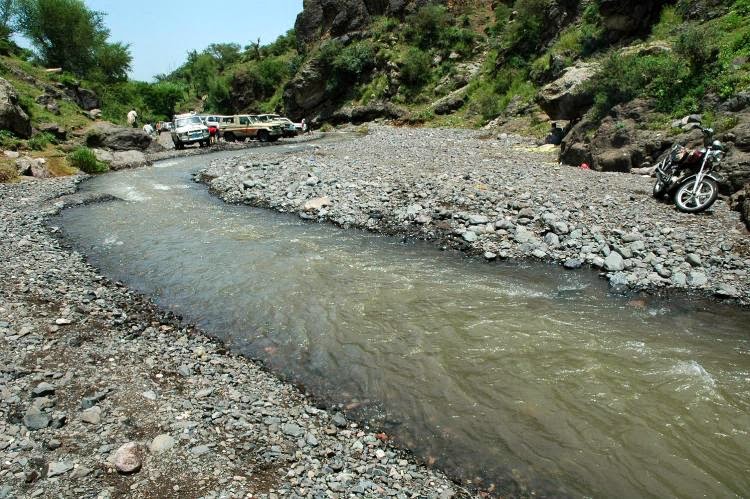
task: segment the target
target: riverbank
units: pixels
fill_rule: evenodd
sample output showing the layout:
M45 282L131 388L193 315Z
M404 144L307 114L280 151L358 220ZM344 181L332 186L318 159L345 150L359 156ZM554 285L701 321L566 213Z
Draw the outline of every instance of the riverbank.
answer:
M407 497L464 497L469 495L439 473L417 464L408 454L388 445L386 436L346 421L341 414L320 409L298 390L261 369L257 364L226 351L221 345L117 283L110 282L84 261L83 256L66 248L44 221L66 206L91 201L74 192L81 176L0 185L0 248L3 276L0 286L0 497L270 497L290 496L333 497L349 495Z
M197 177L223 200L299 214L303 218L384 233L425 239L489 259L533 259L552 262L572 270L587 265L601 272L615 290L681 291L750 303L750 238L738 215L721 199L708 212L698 215L685 214L651 196L652 179L631 174L594 172L556 164L554 154L546 153L521 138L503 135L497 138L476 131L443 129L410 129L370 126L369 134L358 140L320 145L315 151L286 155L260 162L248 160L242 156L214 161Z

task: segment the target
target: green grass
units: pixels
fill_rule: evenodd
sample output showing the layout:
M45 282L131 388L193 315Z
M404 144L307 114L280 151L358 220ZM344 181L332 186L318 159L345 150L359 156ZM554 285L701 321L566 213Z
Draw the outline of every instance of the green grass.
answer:
M90 174L102 173L107 171L109 169L107 164L97 159L93 151L85 147L80 147L69 154L67 159L70 164L80 170Z

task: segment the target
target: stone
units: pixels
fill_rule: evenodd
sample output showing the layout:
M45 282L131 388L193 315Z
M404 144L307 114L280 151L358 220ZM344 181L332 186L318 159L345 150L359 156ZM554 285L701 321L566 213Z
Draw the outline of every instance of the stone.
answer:
M707 284L708 279L705 273L696 271L688 273L687 281L687 285L691 287L701 287Z
M581 260L573 258L566 260L563 265L565 269L576 269L581 268L582 264Z
M629 286L628 276L623 272L615 272L609 276L609 282L610 288L614 291L618 292L626 290Z
M609 272L616 272L624 270L624 261L622 255L615 251L612 251L604 260L604 269Z
M117 471L123 474L129 474L137 472L141 469L142 463L141 452L137 443L133 442L128 442L117 449L113 457L113 464Z
M152 138L142 130L138 128L130 128L118 126L110 123L101 122L93 125L89 130L86 136L86 145L91 148L101 148L116 151L145 151L152 144Z
M478 237L478 236L475 232L471 231L467 231L463 233L462 237L465 241L470 243L473 242L477 241Z
M281 426L282 431L285 435L296 438L301 437L304 433L303 429L298 425L294 423L287 423Z
M483 215L482 215L473 214L468 217L468 223L471 225L484 225L488 223L489 223L489 218Z
M23 421L24 424L29 430L34 431L42 429L48 427L52 419L46 414L42 413L40 409L32 406L33 407L29 408L24 416Z
M715 295L721 298L736 298L740 296L739 290L734 286L726 283L722 283L714 291Z
M693 253L689 253L686 257L686 261L693 267L698 267L702 266L702 262L701 257L697 254Z
M200 456L210 452L210 448L206 445L197 445L199 446L192 447L190 450L191 454L198 456Z
M146 399L151 401L155 401L157 399L157 395L154 391L150 390L142 393L142 396Z
M37 385L32 391L32 397L41 397L49 395L53 395L55 392L55 387L47 382L42 382Z
M581 117L593 103L593 94L588 83L594 76L599 69L599 65L595 63L583 63L579 62L573 66L568 67L558 79L542 87L537 96L537 103L552 120L575 120Z
M491 261L496 259L497 258L497 254L493 252L488 251L483 254L483 255L486 260Z
M550 247L554 247L559 245L560 241L558 235L553 232L546 233L543 239L545 244Z
M95 406L97 404L102 400L105 399L109 392L105 390L106 391L101 391L97 392L90 396L87 396L82 399L81 406L82 409L88 409Z
M21 138L27 138L31 137L32 131L30 118L22 108L19 103L19 98L15 88L6 80L0 77L0 129L7 130Z
M315 211L319 211L326 207L331 206L332 202L328 196L321 197L315 198L309 200L304 203L302 209L306 212Z
M175 439L168 434L160 434L154 438L149 446L149 449L152 454L160 454L168 451L174 447L175 443Z
M55 462L49 463L47 473L47 477L49 478L61 475L73 470L74 466L73 462L65 461Z
M81 414L81 420L86 423L94 425L100 424L101 420L102 409L98 405L90 408L83 410Z
M678 287L683 287L687 285L687 277L684 273L680 272L676 272L672 274L671 279L672 284Z
M343 415L342 414L337 412L333 416L331 420L332 424L337 427L342 428L346 428L347 426L347 422Z

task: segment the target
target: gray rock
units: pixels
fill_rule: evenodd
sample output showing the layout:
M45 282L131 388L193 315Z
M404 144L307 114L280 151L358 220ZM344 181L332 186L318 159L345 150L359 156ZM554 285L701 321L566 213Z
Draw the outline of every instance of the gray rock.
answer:
M168 451L174 447L175 443L175 439L168 434L160 434L154 438L149 446L149 449L152 454L159 454Z
M624 261L621 255L617 252L613 251L604 259L604 269L609 272L618 272L624 270Z
M693 267L697 267L702 266L702 262L701 257L697 254L693 253L689 253L686 257L686 261Z
M626 290L629 286L629 282L627 274L623 272L615 272L609 276L609 284L611 289L615 291L622 291Z
M680 272L676 272L672 274L671 279L672 284L678 287L683 287L687 285L687 277L684 273Z
M199 445L190 449L190 451L193 455L200 456L201 456L210 452L210 448L206 445Z
M0 129L8 130L12 132L17 136L23 138L30 138L32 131L30 118L20 106L18 94L14 88L7 80L0 78Z
M548 232L544 237L544 241L549 247L553 247L558 246L560 242L559 239L558 235L553 232Z
M581 267L582 266L582 262L578 259L573 258L565 261L563 265L564 265L564 268L569 269L577 269Z
M740 296L740 292L736 287L726 283L722 283L716 288L714 292L716 296L723 298L736 298Z
M47 382L42 382L37 385L32 391L32 397L41 397L49 395L53 395L55 392L55 387Z
M468 221L470 225L484 225L488 223L489 223L489 218L483 215L482 215L473 214L468 217Z
M497 254L492 252L488 252L490 251L484 253L484 258L489 261L495 260L497 258Z
M471 243L471 242L475 242L478 238L477 234L475 232L471 231L465 231L462 236L464 240Z
M66 473L70 471L74 468L74 463L67 461L61 461L49 463L48 467L47 476L48 478L58 476Z
M50 416L41 412L37 407L30 407L27 411L23 419L24 424L28 429L33 431L38 430L45 428L50 424L51 420Z
M86 423L94 425L99 425L101 421L101 416L102 410L99 406L95 406L90 408L83 410L81 414L81 420Z
M109 392L105 390L97 392L90 396L87 396L82 399L81 406L82 409L88 409L94 406L104 399L105 399Z
M705 273L696 271L692 271L694 272L690 272L687 278L687 285L691 287L700 287L706 285L708 281L708 279Z
M298 425L293 423L286 423L281 426L281 429L284 434L296 438L300 437L304 434L304 430Z
M342 428L346 428L347 426L347 422L343 415L339 412L335 413L331 419L332 424L337 427Z

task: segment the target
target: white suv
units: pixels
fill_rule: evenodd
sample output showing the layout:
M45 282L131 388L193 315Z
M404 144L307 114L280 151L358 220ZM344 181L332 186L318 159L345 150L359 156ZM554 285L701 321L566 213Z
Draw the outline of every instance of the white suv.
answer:
M200 117L196 115L179 115L174 117L174 126L171 132L171 136L175 145L176 149L182 149L187 145L198 143L200 147L206 147L210 145L210 134L207 126L202 122Z

